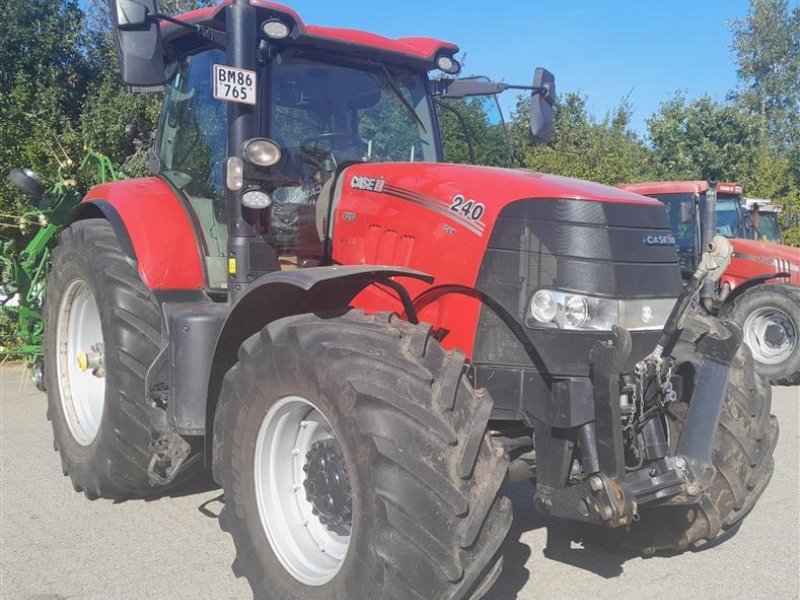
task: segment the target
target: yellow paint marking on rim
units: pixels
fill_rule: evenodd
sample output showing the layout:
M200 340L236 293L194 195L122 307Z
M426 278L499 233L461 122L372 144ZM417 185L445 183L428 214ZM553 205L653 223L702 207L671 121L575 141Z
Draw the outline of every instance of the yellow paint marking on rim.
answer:
M85 372L89 368L89 364L88 355L85 351L78 354L77 359L78 367L81 372Z

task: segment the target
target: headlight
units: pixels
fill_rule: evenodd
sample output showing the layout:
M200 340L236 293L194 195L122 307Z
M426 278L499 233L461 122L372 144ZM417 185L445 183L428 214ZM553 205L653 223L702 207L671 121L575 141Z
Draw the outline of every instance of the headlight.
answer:
M450 56L445 55L441 55L437 57L436 62L438 68L445 73L453 75L458 74L461 69L460 63L454 58Z
M253 209L263 209L269 207L271 204L271 197L266 192L256 189L250 189L243 193L241 199L242 204L247 207Z
M277 19L272 19L265 21L262 25L262 31L266 37L279 40L288 37L291 31L290 27L288 25Z
M281 157L281 151L277 144L271 140L266 138L254 138L244 142L243 147L243 153L246 160L252 164L262 167L267 167L272 166L278 163Z
M587 330L610 331L615 324L629 330L659 330L663 328L676 300L672 298L660 299L642 299L624 300L603 298L554 290L538 290L531 299L526 315L525 324L529 327L557 328L571 330Z

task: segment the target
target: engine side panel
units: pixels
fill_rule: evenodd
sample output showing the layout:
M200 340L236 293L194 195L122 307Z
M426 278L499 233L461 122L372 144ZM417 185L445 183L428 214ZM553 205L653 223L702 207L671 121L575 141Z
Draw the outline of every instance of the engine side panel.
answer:
M101 200L112 206L123 222L134 250L138 271L144 283L152 290L204 289L205 277L199 242L190 216L175 192L161 179L150 177L102 184L90 189L82 203L90 203Z
M403 266L432 274L435 278L433 286L456 285L475 288L479 273L496 220L506 205L521 198L578 198L600 203L662 206L655 201L617 189L581 181L529 172L483 167L441 164L382 163L351 166L340 175L344 179L340 196L335 203L332 232L334 261L341 264L370 264ZM481 308L480 300L460 294L449 294L419 310L420 319L448 332L442 343L448 348L458 348L471 357ZM353 304L369 312L391 309L403 312L394 292L372 285L354 300ZM414 298L431 287L424 283L403 281Z
M800 285L800 249L778 244L739 239L731 239L734 255L728 268L723 275L721 283L734 289L746 281L757 276L785 272L790 274L789 280L783 279L771 280L775 283L790 283L794 285Z

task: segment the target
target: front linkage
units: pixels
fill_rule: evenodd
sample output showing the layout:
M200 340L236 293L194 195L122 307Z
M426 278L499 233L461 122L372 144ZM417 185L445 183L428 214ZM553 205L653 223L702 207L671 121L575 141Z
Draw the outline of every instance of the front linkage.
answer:
M694 340L682 339L683 330L703 281L720 277L730 260L731 248L727 240L718 236L709 247L700 266L676 304L654 352L635 365L633 375L623 375L623 366L630 357L632 343L627 329L615 328L612 341L597 342L591 353L595 421L581 426L575 440L582 460L583 474L569 472L573 446L568 440L537 429L537 454L549 457L546 465L539 465L535 504L540 511L555 516L611 527L627 526L639 520L639 508L645 505L672 506L698 504L713 481L716 471L712 458L713 444L725 398L728 370L742 340L741 330L734 323L724 322ZM692 390L684 425L677 440L671 440L661 421L664 408L678 399L677 385L682 394ZM688 369L682 369L683 375L676 375L675 354ZM692 373L691 381L683 380L687 372ZM565 486L564 470L569 473Z

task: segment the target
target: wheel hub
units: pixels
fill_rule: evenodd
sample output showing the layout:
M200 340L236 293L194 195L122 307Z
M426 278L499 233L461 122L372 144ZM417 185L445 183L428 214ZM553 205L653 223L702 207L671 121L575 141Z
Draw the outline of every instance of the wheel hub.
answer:
M333 530L344 525L350 527L352 519L352 494L350 484L341 450L336 442L331 439L316 441L306 455L306 464L302 467L307 476L303 483L307 499L313 506L313 514L317 515L322 524Z
M776 323L770 323L766 328L764 338L766 343L772 348L777 348L783 345L787 340L787 336L786 331L783 327Z

